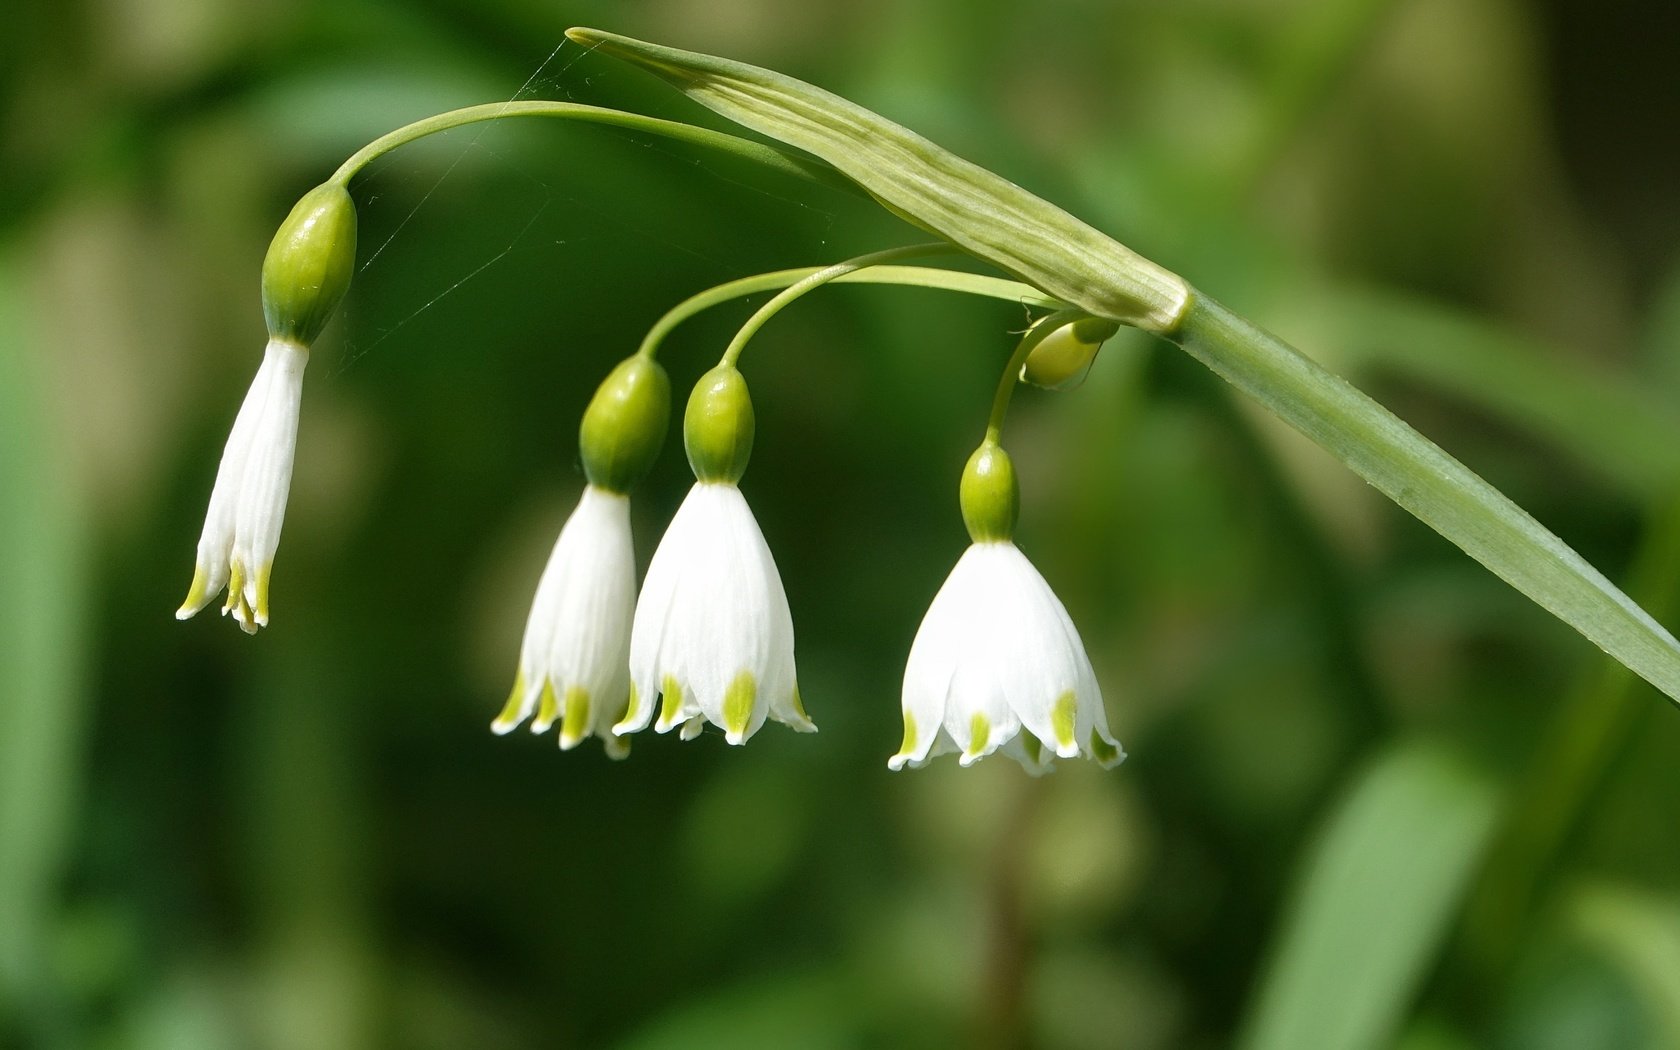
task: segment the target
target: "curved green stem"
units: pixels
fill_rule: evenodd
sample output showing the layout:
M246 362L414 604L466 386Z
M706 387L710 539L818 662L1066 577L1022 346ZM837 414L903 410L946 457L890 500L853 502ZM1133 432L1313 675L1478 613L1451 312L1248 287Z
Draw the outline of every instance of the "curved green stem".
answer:
M856 185L823 162L732 135L686 124L595 106L546 100L526 100L478 105L434 115L385 134L357 151L338 168L329 181L346 185L372 161L397 148L427 136L466 125L514 117L550 117L613 126L636 132L648 133L727 153L789 174L853 193L862 193Z
M1023 283L989 276L929 267L874 265L833 277L834 283L858 283L918 287L950 291L1047 308L1062 305L1034 287ZM653 357L670 332L690 318L714 306L757 293L787 288L822 271L818 266L780 270L738 279L699 292L671 308L649 330L638 350L639 355Z
M994 444L999 441L1002 427L1012 395L1028 355L1049 335L1066 325L1090 316L1086 311L1075 308L1063 308L1037 321L1020 341L1007 361L995 393L988 420L985 442Z
M725 349L719 365L733 367L750 339L772 318L788 305L812 291L845 275L873 266L936 254L954 253L960 250L947 242L940 241L900 247L866 254L816 270L787 287L758 309L742 326Z

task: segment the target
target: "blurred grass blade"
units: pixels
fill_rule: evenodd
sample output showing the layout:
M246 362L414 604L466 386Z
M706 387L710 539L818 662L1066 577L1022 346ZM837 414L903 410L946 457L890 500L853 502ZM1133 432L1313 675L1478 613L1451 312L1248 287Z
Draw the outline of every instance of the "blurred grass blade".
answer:
M1160 332L1172 326L1186 302L1188 288L1180 277L1143 258L1068 213L987 170L962 159L897 124L836 95L771 70L588 29L573 28L567 37L656 73L701 104L746 127L818 156L867 190L890 211L1067 302L1096 315Z
M1192 355L1331 453L1390 498L1680 704L1680 648L1673 636L1568 546L1486 482L1377 403L1286 344L1211 299L1196 296L1175 338Z
M842 1050L868 1044L859 1027L860 1009L846 985L825 971L806 973L787 973L771 978L759 978L745 985L725 986L709 994L680 1001L640 1027L636 1033L620 1044L623 1050L781 1050L792 1046L805 1050Z
M1680 900L1636 888L1603 886L1583 889L1571 907L1573 924L1578 934L1614 965L1644 1005L1652 1037L1650 1046L1680 1046Z
M52 917L62 861L68 844L82 708L80 535L42 406L50 403L34 352L21 282L28 270L10 255L0 255L0 1015L45 1009L47 920Z
M1666 496L1680 479L1680 412L1631 378L1572 359L1477 318L1404 295L1366 289L1345 289L1328 293L1320 320L1328 320L1328 342L1354 364L1383 369L1439 387L1552 442L1561 451L1614 481L1631 494L1647 499Z
M1390 1045L1445 932L1494 825L1496 792L1489 780L1437 745L1410 743L1388 752L1364 773L1332 815L1293 892L1293 901L1244 1028L1241 1050L1363 1050Z

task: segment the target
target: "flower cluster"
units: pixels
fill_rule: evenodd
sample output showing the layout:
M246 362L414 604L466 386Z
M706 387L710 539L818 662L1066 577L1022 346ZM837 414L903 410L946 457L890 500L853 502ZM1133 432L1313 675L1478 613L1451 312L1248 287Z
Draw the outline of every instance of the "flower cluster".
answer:
M627 489L650 465L664 434L669 392L663 372L650 358L638 356L622 364L603 385L586 413L580 450L589 484L559 538L533 602L513 693L492 728L504 734L532 715L536 733L561 721L560 747L570 748L590 732L604 739L609 756L621 757L629 751L625 736L653 724L661 734L680 726L683 740L697 736L708 722L724 731L730 744L744 744L770 717L807 733L817 728L804 713L796 685L792 617L773 557L737 484L752 448L753 415L744 380L733 367L715 369L696 388L685 417L685 442L697 479L652 558L639 596L635 594Z
M814 272L763 307L689 396L682 438L696 481L663 534L638 592L629 495L663 446L670 413L670 383L647 345L608 374L583 414L579 448L587 484L557 539L532 599L511 692L491 728L503 735L526 723L539 734L559 725L558 745L567 751L593 735L615 759L629 753L628 735L649 727L691 740L712 724L730 744L744 744L769 720L814 733L797 685L792 615L774 558L739 486L752 451L755 423L751 398L735 360L746 338L780 305L875 256ZM1101 694L1078 631L1048 584L1011 540L1019 503L1014 468L997 439L1003 412L1016 379L1047 386L1065 385L1083 371L1114 327L1070 309L1048 317L1024 338L1003 378L985 439L964 468L959 501L972 542L934 598L911 645L903 683L904 744L888 761L893 770L920 766L939 753L958 752L963 767L999 750L1039 774L1056 758L1087 756L1109 766L1125 757L1107 727ZM329 182L302 199L276 236L264 264L263 293L270 338L262 365L233 425L212 492L189 595L178 614L189 618L227 588L225 608L248 633L268 623L268 588L292 470L303 372L312 345L348 284L354 257L355 213L343 185Z

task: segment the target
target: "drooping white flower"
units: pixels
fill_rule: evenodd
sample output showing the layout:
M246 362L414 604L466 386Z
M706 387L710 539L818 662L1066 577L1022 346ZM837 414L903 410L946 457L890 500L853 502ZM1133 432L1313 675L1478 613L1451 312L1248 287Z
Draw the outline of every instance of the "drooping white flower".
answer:
M209 604L224 587L228 588L223 614L231 613L248 634L267 624L269 582L288 497L296 443L303 374L311 347L349 287L355 259L356 216L353 202L342 182L333 181L312 189L298 201L271 241L262 269L262 304L269 337L262 362L234 422L220 462L196 556L193 582L176 618L187 619Z
M630 686L628 663L631 625L635 599L635 569L628 497L592 484L586 486L575 510L564 525L538 584L524 636L513 690L491 730L505 735L535 713L530 729L539 734L560 721L559 746L567 751L592 734L603 739L608 755L618 759L629 753L628 741L615 737L609 729L625 712Z
M902 701L905 733L901 750L888 761L891 768L919 767L935 755L957 750L964 767L1000 749L1036 774L1048 770L1050 754L1067 759L1085 754L1110 767L1126 757L1108 730L1100 691L1083 644L1064 607L1031 562L1007 538L975 542L963 554L930 605L913 642L904 677Z
M630 648L631 703L627 715L612 731L622 734L646 728L662 695L656 727L660 733L681 725L683 739L693 739L708 721L724 730L729 744L744 744L769 717L806 733L817 729L803 710L796 681L792 619L778 570L753 514L735 483L724 481L697 481L673 518L652 559L636 605Z
M269 581L287 501L295 451L303 373L310 353L303 344L283 339L270 339L263 360L235 420L219 466L197 552L194 575L187 598L175 615L186 620L211 602L224 586L228 589L223 614L231 613L248 634L267 624Z

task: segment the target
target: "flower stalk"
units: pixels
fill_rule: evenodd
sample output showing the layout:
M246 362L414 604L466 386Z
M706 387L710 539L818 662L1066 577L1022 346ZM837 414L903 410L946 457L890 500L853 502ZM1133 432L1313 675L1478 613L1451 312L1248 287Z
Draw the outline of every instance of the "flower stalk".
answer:
M398 148L428 136L472 124L522 117L552 118L620 128L627 131L650 134L737 157L780 172L853 194L859 193L857 186L820 161L733 135L691 125L598 106L547 100L518 100L466 107L425 118L383 135L354 153L334 173L329 181L345 187L373 161Z

